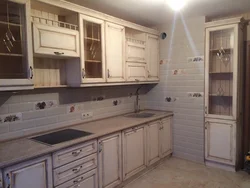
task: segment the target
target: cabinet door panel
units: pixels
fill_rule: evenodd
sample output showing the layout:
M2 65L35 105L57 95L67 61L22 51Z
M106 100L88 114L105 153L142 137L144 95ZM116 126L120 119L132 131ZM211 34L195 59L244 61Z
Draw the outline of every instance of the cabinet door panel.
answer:
M33 35L34 47L34 51L36 54L47 55L73 57L79 57L79 33L78 31L61 28L58 27L58 28L45 25L41 24L34 23L33 26Z
M167 118L162 120L162 129L160 133L160 147L161 157L164 157L172 153L172 118Z
M209 121L206 121L205 133L205 137L206 143L205 142L206 152L206 159L209 160L217 162L221 162L227 164L234 164L235 158L235 147L236 139L235 141L236 136L236 132L235 127L236 127L235 123L231 122L223 121L213 121L207 120Z
M148 80L159 80L159 40L158 36L150 35L148 35L147 38L147 56L148 74Z
M117 24L106 23L106 51L107 71L108 71L107 80L109 82L114 82L125 81L125 29L123 26L115 25Z
M155 122L153 123L148 125L147 130L147 164L150 165L158 161L160 158L159 142L160 138L160 132L159 128L160 128L159 122Z
M146 154L145 149L145 128L144 126L142 127L136 128L123 132L123 181L139 172L145 168L146 168L146 162L145 158Z
M130 81L145 81L147 78L146 64L140 63L128 63L126 64L127 80Z
M146 46L143 44L135 43L128 41L127 40L126 53L126 57L127 55L126 60L128 62L134 62L145 63L146 61Z
M99 141L99 148L100 146L99 154L98 159L99 157L99 184L100 188L112 188L120 184L122 180L122 170L121 165L122 167L121 150L121 133L117 133L107 137L101 138Z
M71 180L60 185L55 188L58 188L90 188L98 188L97 173L97 169L93 169L95 170L92 170Z
M41 188L52 188L52 168L51 159L49 155L48 157L46 157L23 163L10 167L4 170L5 184L5 188L9 188L9 184L11 188L29 188L27 187L34 188L32 187Z

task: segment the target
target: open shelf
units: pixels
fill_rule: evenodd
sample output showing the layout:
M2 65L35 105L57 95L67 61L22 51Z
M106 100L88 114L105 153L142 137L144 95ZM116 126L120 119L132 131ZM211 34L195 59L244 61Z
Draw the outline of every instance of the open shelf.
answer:
M209 74L233 74L233 72L209 72Z
M210 97L232 97L234 96L225 95L221 95L213 94L209 94Z
M12 23L8 22L0 21L0 24L8 25L13 26L22 27L22 25L20 24Z
M23 55L24 54L20 54L6 53L0 53L0 56L13 56L22 57Z
M84 39L94 41L101 42L101 40L96 38L85 37Z
M85 62L98 63L102 63L102 61L96 60L85 60Z
M225 51L227 53L231 52L233 49L234 48L221 48L223 49L219 48L221 49L210 49L210 52L216 52Z

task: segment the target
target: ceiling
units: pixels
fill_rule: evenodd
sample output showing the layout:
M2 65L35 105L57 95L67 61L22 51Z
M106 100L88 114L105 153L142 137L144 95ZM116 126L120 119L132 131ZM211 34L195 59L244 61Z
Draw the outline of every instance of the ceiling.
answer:
M173 18L174 12L167 6L166 1L168 0L66 0L68 1L108 14L114 16L146 26L155 26L160 24L165 23ZM224 16L241 13L250 12L250 0L188 0L187 5L182 9L182 13L186 16L190 17L197 16L207 16L209 17Z

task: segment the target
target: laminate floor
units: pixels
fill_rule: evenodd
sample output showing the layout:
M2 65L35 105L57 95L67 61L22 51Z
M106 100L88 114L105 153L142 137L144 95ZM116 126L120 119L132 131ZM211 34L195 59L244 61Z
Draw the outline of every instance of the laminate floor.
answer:
M235 173L222 170L214 168L207 167L201 164L196 163L185 160L172 157L164 162L155 169L143 175L143 176L127 185L125 188L250 188L250 175L244 172L239 172Z

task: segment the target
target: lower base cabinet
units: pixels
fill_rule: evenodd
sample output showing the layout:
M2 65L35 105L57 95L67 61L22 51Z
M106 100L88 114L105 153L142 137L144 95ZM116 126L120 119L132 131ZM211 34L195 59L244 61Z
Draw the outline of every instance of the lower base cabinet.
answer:
M4 170L4 177L5 183L4 181L5 188L51 188L53 187L52 178L52 169L51 156L47 156L45 157L44 157L29 161L12 166L5 169Z
M205 156L206 160L207 160L219 163L231 165L235 165L236 153L236 122L232 121L225 120L207 119L206 118L205 127Z
M98 184L97 169L93 169L95 170L92 170L71 180L71 181L66 182L61 185L56 187L57 188L98 188Z
M115 187L121 183L122 181L122 161L121 140L121 133L117 133L102 138L98 140L99 147L98 158L99 164L98 162L99 174L99 188L111 188Z
M147 126L139 126L141 127L136 127L123 131L122 136L123 146L122 144L123 150L123 180L125 180L141 171L146 168L146 134L145 127Z
M172 117L170 117L161 120L160 135L160 157L163 158L169 155L173 152L172 145Z

